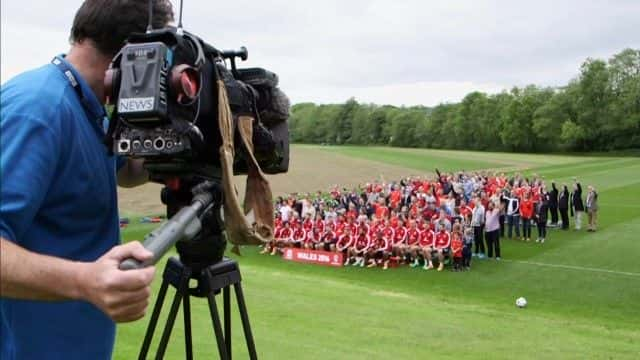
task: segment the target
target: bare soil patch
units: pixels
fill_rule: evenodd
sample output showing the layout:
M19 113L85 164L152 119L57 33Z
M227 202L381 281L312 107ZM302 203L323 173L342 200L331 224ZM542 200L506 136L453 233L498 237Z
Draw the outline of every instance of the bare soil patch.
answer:
M348 188L363 183L379 179L390 181L399 179L406 176L423 174L413 169L360 159L306 147L293 147L291 155L290 171L285 174L274 175L268 177L271 184L274 196L295 192L314 192L318 190L327 190L334 185ZM120 212L124 215L147 215L164 213L164 206L160 201L160 191L162 186L158 184L149 184L132 189L118 188ZM236 176L236 185L240 194L244 194L245 176Z

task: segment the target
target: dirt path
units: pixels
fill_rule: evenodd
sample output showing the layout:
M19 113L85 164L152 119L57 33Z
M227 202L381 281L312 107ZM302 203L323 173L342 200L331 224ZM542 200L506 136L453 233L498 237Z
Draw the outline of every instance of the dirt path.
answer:
M275 196L293 192L313 192L319 190L326 190L335 184L348 187L376 179L383 179L387 181L396 180L409 175L417 175L422 174L413 169L374 162L317 150L312 148L296 147L291 156L290 172L284 174L268 176ZM161 186L157 184L150 184L132 189L118 188L120 210L122 214L131 215L143 215L163 213L164 207L160 201L160 192ZM236 182L240 194L244 194L244 177L238 176Z

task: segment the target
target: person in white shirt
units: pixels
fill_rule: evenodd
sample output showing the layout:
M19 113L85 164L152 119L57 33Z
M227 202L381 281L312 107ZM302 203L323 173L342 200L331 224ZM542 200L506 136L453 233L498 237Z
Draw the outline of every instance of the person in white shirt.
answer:
M290 217L291 213L293 210L289 204L285 202L280 208L279 211L281 215L281 220L284 222L288 222Z
M506 215L508 230L507 236L511 240L513 232L513 228L515 227L515 232L516 238L520 238L520 228L519 224L520 216L520 208L519 199L514 191L512 189L510 197L505 197L507 201L506 211Z

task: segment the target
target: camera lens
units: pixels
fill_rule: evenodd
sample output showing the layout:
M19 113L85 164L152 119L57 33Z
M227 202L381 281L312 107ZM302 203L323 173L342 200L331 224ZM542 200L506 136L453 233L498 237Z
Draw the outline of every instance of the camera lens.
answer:
M140 141L138 140L134 140L132 144L132 147L134 151L137 150L139 150L142 145Z
M149 139L145 139L143 145L144 143L144 148L146 149L150 149L152 146L152 141Z

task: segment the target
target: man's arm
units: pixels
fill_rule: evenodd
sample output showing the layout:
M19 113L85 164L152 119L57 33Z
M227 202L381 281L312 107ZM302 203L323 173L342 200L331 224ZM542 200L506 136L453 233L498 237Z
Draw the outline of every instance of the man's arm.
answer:
M0 290L3 297L37 300L55 300L80 299L79 279L81 272L81 263L61 259L30 252L8 240L0 237Z
M129 158L126 162L118 171L117 176L118 185L122 187L129 188L138 186L143 184L147 182L149 178L149 173L144 167L144 159L133 159Z
M124 322L136 320L144 316L150 293L150 286L154 273L154 266L140 270L120 271L118 266L122 260L131 257L143 261L153 256L138 242L115 247L95 262L77 262L31 252L8 240L0 237L0 292L2 297L45 301L66 300L84 300L94 304L115 321Z

